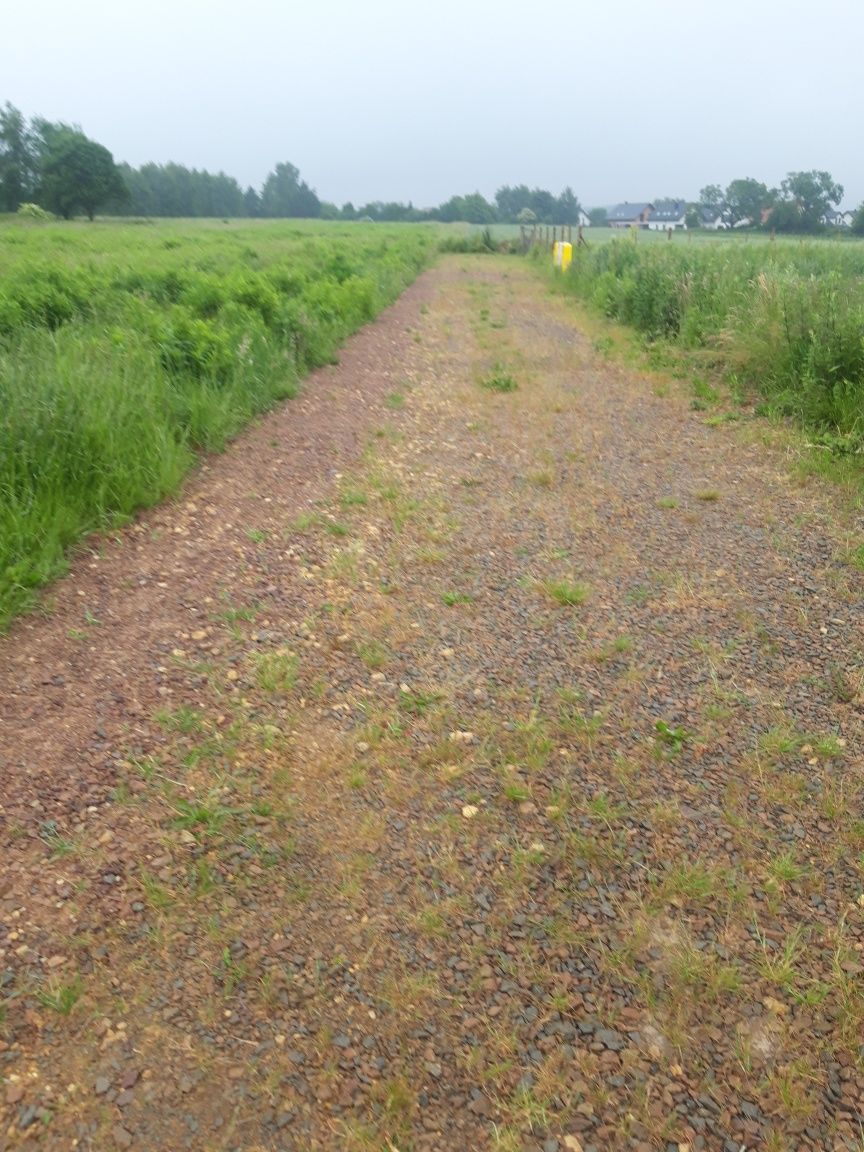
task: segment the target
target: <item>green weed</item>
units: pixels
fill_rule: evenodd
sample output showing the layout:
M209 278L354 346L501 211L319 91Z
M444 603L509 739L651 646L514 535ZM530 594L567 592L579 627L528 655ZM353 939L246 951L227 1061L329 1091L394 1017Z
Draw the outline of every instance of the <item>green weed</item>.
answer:
M481 387L487 390L503 394L515 392L518 388L518 384L513 376L500 365L496 365L492 372L483 377L480 382Z
M84 988L78 978L66 983L53 982L36 991L36 998L41 1005L63 1016L68 1016L80 999Z
M299 671L299 657L293 652L276 651L257 655L255 659L255 672L258 685L263 691L273 694L287 695L293 692L297 682Z
M563 579L555 581L549 580L538 582L538 587L548 596L561 606L580 606L586 601L590 593L590 587L586 584Z

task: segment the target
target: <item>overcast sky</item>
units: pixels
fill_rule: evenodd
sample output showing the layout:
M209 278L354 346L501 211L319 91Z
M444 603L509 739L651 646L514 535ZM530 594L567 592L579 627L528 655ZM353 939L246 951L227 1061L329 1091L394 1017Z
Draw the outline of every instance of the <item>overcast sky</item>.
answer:
M864 200L864 153L860 140L864 93L864 0L735 0L706 4L700 0L549 0L542 5L506 0L364 0L155 0L133 4L119 0L12 0L4 6L0 43L0 102L9 100L26 114L73 122L133 166L151 160L225 171L258 188L276 161L290 160L325 200L405 199L426 207L455 194L479 190L490 198L501 184L526 182L558 192L569 183L587 207L668 195L695 198L703 185L749 175L776 185L788 170L826 168L846 189L847 206Z

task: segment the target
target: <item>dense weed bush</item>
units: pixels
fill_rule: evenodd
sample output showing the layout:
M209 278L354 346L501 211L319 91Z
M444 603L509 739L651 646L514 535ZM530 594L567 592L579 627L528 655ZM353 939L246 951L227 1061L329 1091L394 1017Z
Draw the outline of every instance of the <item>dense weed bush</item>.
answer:
M404 226L185 223L142 229L121 223L88 225L50 224L32 230L14 219L0 224L0 626L33 600L33 591L62 569L66 549L85 532L107 526L175 490L199 449L218 450L254 415L294 392L299 378L311 368L332 361L340 342L394 299L424 266L434 247L434 231Z
M864 245L825 242L795 243L746 243L732 239L686 246L639 244L627 239L577 251L564 282L567 288L611 317L637 329L650 340L667 340L682 348L706 350L717 365L770 400L778 410L795 416L835 445L864 446Z
M515 253L521 251L521 245L517 239L501 239L494 236L491 229L487 227L481 230L444 237L439 244L440 251L448 253L473 253L482 254L505 253Z

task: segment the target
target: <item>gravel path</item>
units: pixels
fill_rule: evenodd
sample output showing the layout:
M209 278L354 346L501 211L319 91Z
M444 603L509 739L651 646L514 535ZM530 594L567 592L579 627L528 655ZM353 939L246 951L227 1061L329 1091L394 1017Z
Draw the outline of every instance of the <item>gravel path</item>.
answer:
M768 429L707 421L673 382L649 379L598 355L570 307L517 259L454 256L420 279L385 316L346 345L342 359L195 476L181 498L81 556L44 617L21 622L1 646L0 813L0 1148L309 1150L557 1152L860 1149L864 1127L864 780L860 747L864 670L860 573L841 561L856 523L835 492L797 481Z

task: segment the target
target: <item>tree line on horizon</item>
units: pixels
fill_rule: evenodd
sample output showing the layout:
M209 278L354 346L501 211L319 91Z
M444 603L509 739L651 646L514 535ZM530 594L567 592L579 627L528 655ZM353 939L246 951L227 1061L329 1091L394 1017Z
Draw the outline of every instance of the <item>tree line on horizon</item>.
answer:
M83 213L92 219L96 213L150 217L298 218L392 222L461 221L479 225L524 222L558 225L577 225L583 208L570 186L557 196L544 189L504 185L490 202L479 192L453 196L434 208L416 208L412 203L376 201L356 206L351 201L339 206L319 198L292 163L278 163L259 189L241 187L237 180L221 171L215 174L176 163L148 163L136 168L124 163L116 164L108 149L87 137L79 127L35 117L29 121L9 101L0 111L0 212L17 212L22 204L33 204L67 219ZM843 188L829 173L816 171L790 173L777 190L751 178L733 180L726 188L710 184L701 190L699 201L689 205L688 226L699 227L701 210L715 213L731 228L746 222L788 232L818 232L829 209L843 198ZM853 230L864 235L864 203L855 215ZM605 224L605 209L597 208L588 213L593 225Z
M778 188L770 188L765 184L752 178L737 179L730 182L724 190L719 184L710 184L701 189L699 201L690 208L697 217L703 211L721 220L727 227L760 226L783 232L817 233L823 226L825 219L842 201L844 189L829 172L821 170L788 172ZM856 211L853 228L864 233L864 203Z
M548 224L577 224L581 205L569 186L558 197L546 190L523 185L501 187L491 203L478 192L452 197L439 206L422 209L407 203L376 201L356 206L351 201L339 206L320 199L292 163L278 163L259 189L243 188L233 176L189 168L179 163L148 163L137 168L125 163L116 164L108 149L87 137L80 128L35 117L30 122L9 102L0 111L0 212L17 212L22 204L33 204L66 218L83 213L92 219L94 214L177 217L367 219L384 222L459 221L480 224L516 221L520 216Z

